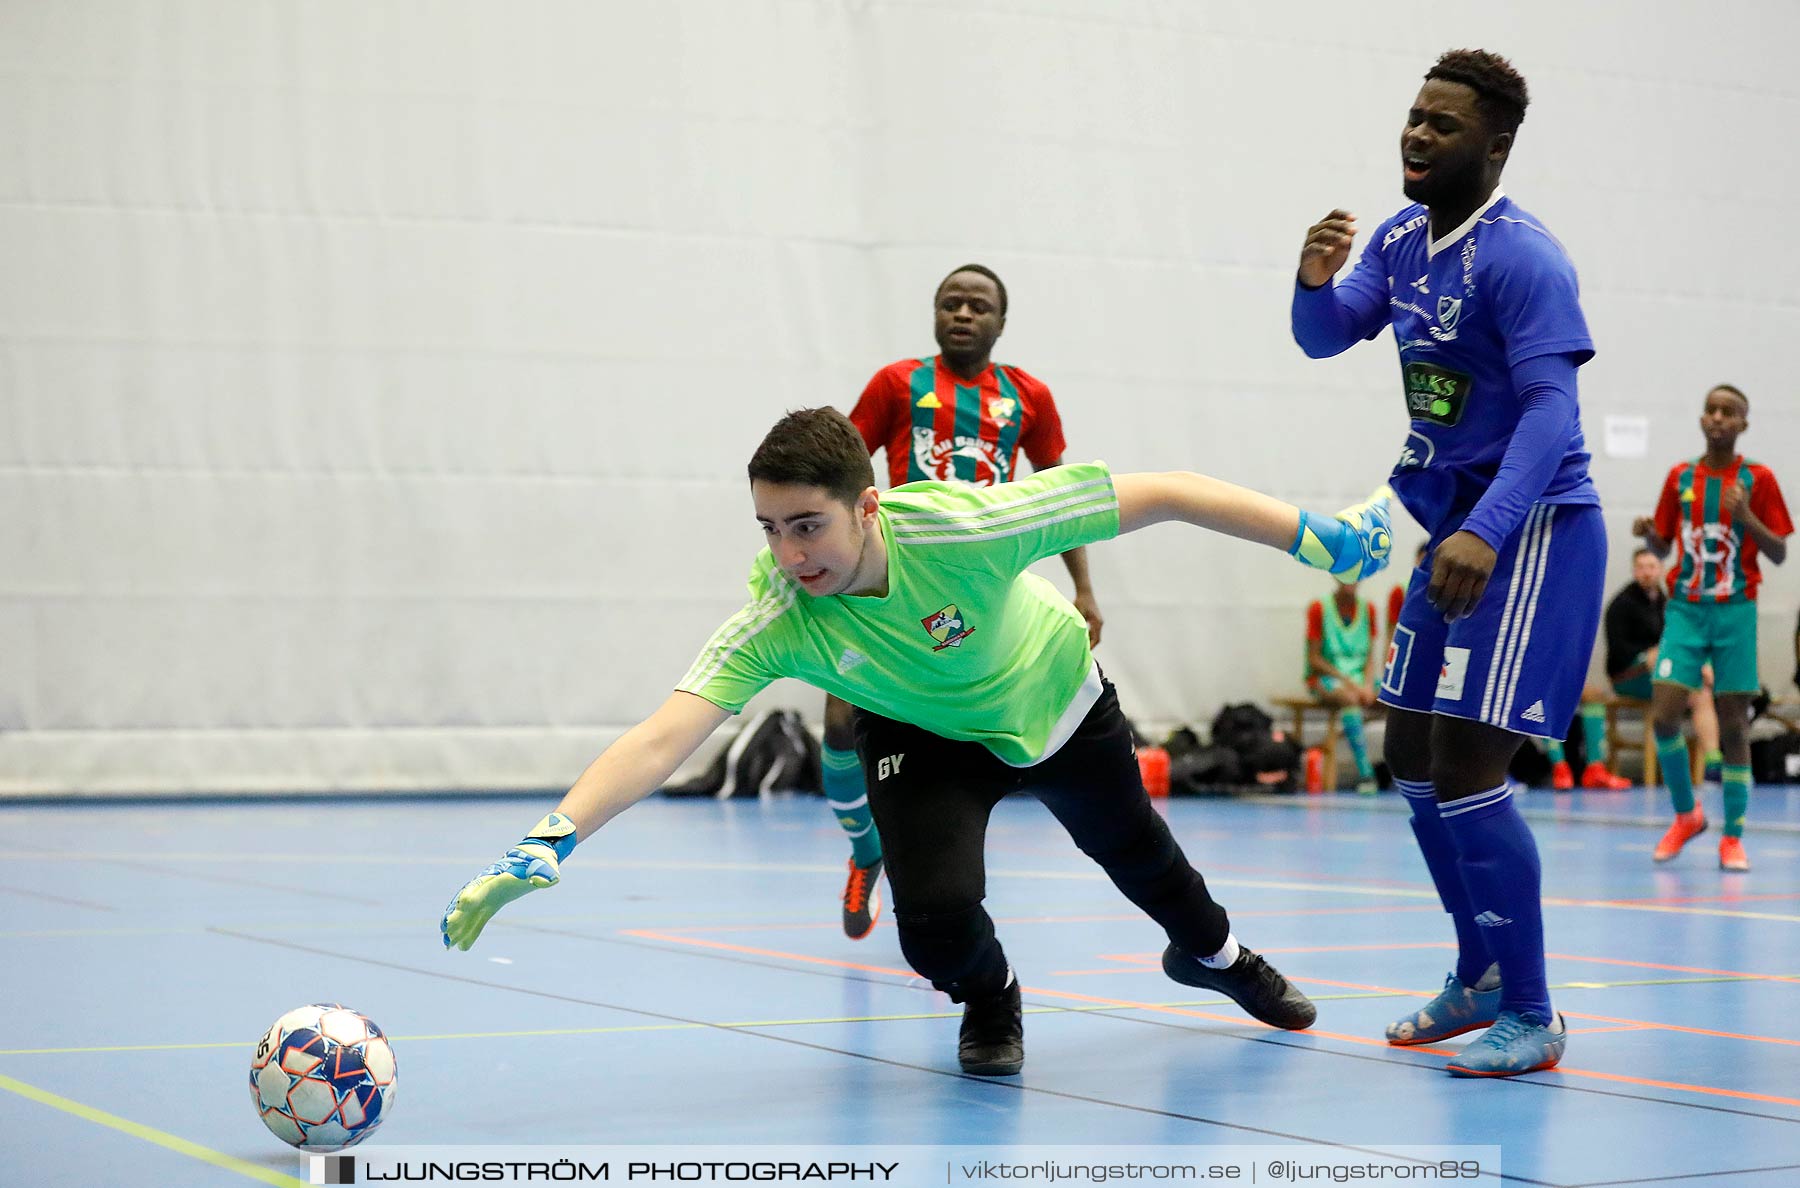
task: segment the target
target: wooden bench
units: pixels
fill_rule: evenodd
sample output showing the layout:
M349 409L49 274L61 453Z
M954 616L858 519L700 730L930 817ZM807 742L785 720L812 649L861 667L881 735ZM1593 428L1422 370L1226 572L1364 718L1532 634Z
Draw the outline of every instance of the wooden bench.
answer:
M1597 702L1604 707L1606 740L1610 770L1618 776L1621 752L1637 752L1642 758L1644 786L1656 786L1660 781L1650 701L1611 694L1583 699L1583 705ZM1323 759L1323 781L1327 789L1337 789L1338 745L1342 733L1339 718L1341 707L1330 705L1310 696L1272 698L1272 705L1292 715L1291 738L1303 748L1307 748L1306 731L1308 713L1317 712L1325 716L1325 733L1319 744ZM1800 729L1800 705L1777 703L1770 715L1795 729ZM1689 749L1692 781L1700 785L1705 757L1690 742ZM1378 705L1364 711L1366 717L1373 717L1384 708ZM1790 722L1788 714L1772 712L1776 709L1786 710L1797 719ZM1636 721L1628 720L1635 713Z
M1583 705L1598 702L1604 706L1606 743L1613 775L1619 775L1619 759L1622 751L1638 752L1642 758L1643 773L1642 784L1647 787L1657 786L1661 781L1654 734L1651 701L1613 694L1597 698L1584 698ZM1692 782L1697 787L1701 782L1705 758L1691 741L1688 746ZM1635 713L1638 719L1630 730L1621 720L1621 715Z
M1311 696L1273 698L1271 704L1292 714L1292 726L1288 736L1304 750L1308 745L1305 732L1308 713L1315 711L1325 715L1325 735L1319 744L1323 761L1323 782L1325 790L1338 790L1338 745L1342 732L1339 716L1343 707L1328 704ZM1365 721L1380 714L1385 707L1378 705L1364 709Z
M1800 732L1800 700L1784 697L1773 700L1763 714L1764 718L1781 724L1789 732Z

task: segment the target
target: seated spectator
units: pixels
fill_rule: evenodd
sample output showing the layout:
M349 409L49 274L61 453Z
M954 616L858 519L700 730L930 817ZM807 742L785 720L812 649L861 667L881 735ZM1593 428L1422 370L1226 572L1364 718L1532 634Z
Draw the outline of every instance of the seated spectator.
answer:
M1376 637L1375 615L1369 602L1358 596L1355 585L1339 585L1330 599L1315 600L1307 608L1307 620L1305 676L1308 689L1325 704L1341 707L1340 719L1343 735L1355 761L1358 793L1373 794L1378 787L1365 742L1363 708L1375 704L1374 677L1370 661Z
M1615 595L1605 611L1606 671L1615 694L1647 701L1652 700L1652 674L1664 625L1667 596L1663 562L1657 553L1642 546L1633 554L1633 580ZM1707 780L1717 780L1722 760L1718 721L1712 693L1712 672L1709 664L1702 669L1702 687L1691 692L1688 703L1697 742L1702 748ZM1797 659L1800 659L1800 635L1797 635Z

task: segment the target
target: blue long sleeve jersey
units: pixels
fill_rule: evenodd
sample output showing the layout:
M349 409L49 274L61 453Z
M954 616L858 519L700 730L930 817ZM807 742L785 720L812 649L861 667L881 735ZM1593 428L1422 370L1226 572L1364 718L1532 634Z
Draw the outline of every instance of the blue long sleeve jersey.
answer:
M1579 419L1576 370L1595 354L1579 301L1576 272L1562 246L1537 220L1499 191L1455 231L1431 242L1428 210L1415 203L1378 226L1348 278L1315 290L1296 282L1292 310L1293 335L1309 357L1329 358L1393 325L1411 427L1389 481L1402 503L1437 542L1458 529L1471 531L1496 549L1518 528L1532 503L1599 504Z

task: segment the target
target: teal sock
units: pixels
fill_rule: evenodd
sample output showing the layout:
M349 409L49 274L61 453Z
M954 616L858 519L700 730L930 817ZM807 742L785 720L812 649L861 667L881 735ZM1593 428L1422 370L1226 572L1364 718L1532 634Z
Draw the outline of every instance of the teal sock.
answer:
M1688 749L1683 737L1677 734L1668 738L1656 736L1656 751L1659 765L1674 808L1677 813L1688 813L1696 806L1691 778Z
M1374 772L1367 753L1364 734L1364 718L1358 707L1344 707L1339 715L1345 741L1351 752L1360 782L1374 778Z
M1549 740L1547 744L1548 757L1553 764L1565 762L1566 757L1563 741Z
M851 840L854 861L861 867L871 866L882 854L880 839L868 804L865 782L860 761L855 751L824 748L822 755L822 772L825 797L839 824Z
M1748 766L1724 765L1722 769L1723 806L1724 818L1723 831L1726 836L1742 837L1751 784L1751 770Z
M1346 523L1333 517L1301 510L1296 538L1286 551L1307 566L1334 572L1344 571L1362 559L1361 541Z
M1586 756L1589 763L1606 763L1608 758L1606 743L1605 706L1589 703L1582 706L1580 712L1584 733Z

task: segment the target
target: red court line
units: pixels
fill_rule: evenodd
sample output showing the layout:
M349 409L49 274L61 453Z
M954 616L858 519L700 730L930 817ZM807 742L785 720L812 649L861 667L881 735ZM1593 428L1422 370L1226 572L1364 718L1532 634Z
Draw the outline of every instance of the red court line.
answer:
M1635 961L1630 960L1558 953L1546 953L1547 958L1639 968L1671 972L1680 972L1788 983L1800 983L1800 977L1788 975L1768 974L1745 971L1723 970Z
M1800 899L1800 893L1769 893L1765 894L1731 894L1711 896L1677 897L1652 897L1608 900L1596 902L1623 905L1677 905L1682 904L1755 902Z
M646 929L622 930L621 935L787 960L803 963L887 974L915 980L918 975L913 971L715 941ZM1240 1013L1228 1015L1133 1000L1085 995L1081 993L1020 985L1022 992L1038 996L1193 1017L1242 1025L1246 1018ZM1359 1037L1311 1029L1305 1033L1357 1043L1376 1043ZM1425 1048L1412 1050L1448 1055L1447 1051ZM1396 993L1415 993L1408 991L1392 991ZM1378 1046L1387 1047L1383 1040Z
M1731 1032L1650 1021L1638 1020L1575 1012L1562 1012L1566 1017L1618 1024L1627 1024L1667 1031L1783 1046L1800 1047L1800 1040Z
M1651 1029L1782 1046L1800 1047L1800 1040L1692 1027L1649 1020L1615 1017L1576 1011L1561 1011L1566 1018L1614 1024L1633 1029ZM1290 981L1331 986L1341 988L1431 998L1436 991L1425 991L1289 975Z
M673 934L668 932L645 929L621 930L622 935L759 956L765 956L804 963L892 975L908 979L916 979L918 975L910 969L900 969L754 947Z
M1379 913L1388 914L1399 912L1442 912L1441 906L1434 904L1427 905L1414 903L1395 905L1362 905L1347 907L1304 909L1230 910L1230 916L1234 919L1253 917L1275 917Z
M1256 950L1262 954L1312 953L1370 951L1391 951L1431 949L1455 949L1456 945L1451 942L1408 942L1387 944L1364 944L1300 947L1264 948Z
M1232 911L1231 918L1344 915L1352 914L1442 911L1441 906L1407 903L1392 905L1360 905L1349 907L1247 911ZM790 931L839 930L838 922L805 921L744 924L709 924L665 927L661 931L668 933L734 933L768 931ZM1144 920L1142 913L1129 913L1096 915L1003 917L994 919L997 925L1131 922ZM876 926L888 927L884 919Z
M1398 995L1423 997L1429 999L1435 996L1438 991L1424 991L1343 981L1313 977L1304 977L1287 975L1290 981L1329 986L1344 989L1350 989Z
M1058 976L1092 976L1115 973L1161 972L1160 953L1141 954L1097 954L1098 959L1121 962L1119 966L1096 969L1051 971ZM1275 954L1411 949L1455 949L1454 943L1446 942L1422 942L1401 944L1266 948L1256 950L1264 955Z
M1272 870L1266 866L1234 864L1222 864L1208 861L1203 864L1203 873L1224 872L1252 874L1263 880L1301 880L1320 883L1333 883L1356 887L1379 887L1423 891L1433 890L1432 883L1412 880L1373 878L1331 874L1312 871Z
M1641 1024L1623 1026L1592 1028L1578 1028L1571 1026L1567 1027L1568 1034L1575 1035L1588 1035L1649 1030L1655 1029Z
M1731 1098L1800 1108L1800 1099L1791 1098L1716 1087L1666 1081L1559 1066L1553 1071L1559 1074L1641 1086Z
M1545 957L1575 962L1583 962L1660 971L1688 973L1783 983L1800 983L1800 976L1762 973L1750 971L1716 969L1556 952L1547 952ZM1406 942L1387 944L1368 944L1332 946L1267 948L1257 950L1265 954L1366 951L1397 951L1427 949L1454 949L1452 942Z
M680 936L649 930L622 930L623 935L802 962L914 978L914 972L839 960ZM1559 1066L1555 1074L1766 1103L1800 1108L1800 1099L1701 1085L1653 1079ZM1242 1025L1246 1021L1242 1014L1226 1015L1186 1008L1020 985L1022 992L1033 995ZM1383 1040L1313 1028L1299 1033L1364 1046L1395 1050ZM1301 978L1292 980L1427 997L1435 993ZM1644 1023L1647 1027L1690 1030L1646 1021L1575 1015L1613 1023ZM1406 1051L1445 1056L1454 1055L1453 1050L1415 1045ZM1800 1045L1800 1041L1768 1040L1775 1043ZM1755 1041L1765 1037L1727 1036Z

